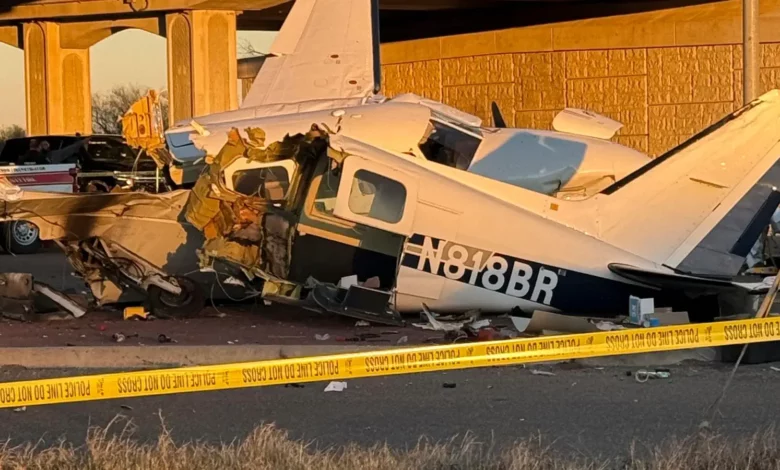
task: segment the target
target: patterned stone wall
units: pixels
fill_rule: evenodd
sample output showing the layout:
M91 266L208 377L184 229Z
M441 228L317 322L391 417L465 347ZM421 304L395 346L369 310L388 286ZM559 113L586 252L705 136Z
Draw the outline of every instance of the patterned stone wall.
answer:
M655 156L659 155L741 105L742 101L741 4L740 0L727 0L717 3L613 17L386 44L382 46L383 90L387 96L411 92L442 101L490 121L490 103L495 99L509 125L549 129L554 115L565 107L585 108L608 116L625 124L614 140ZM760 92L780 86L780 0L762 0L760 24L761 56Z
M410 92L439 100L490 121L490 102L496 100L510 126L549 129L554 115L565 107L585 108L620 121L625 125L613 139L656 157L741 105L742 100L741 79L741 45L703 45L699 46L539 52L483 55L387 64L383 65L383 91L389 96ZM762 44L761 92L780 86L780 43Z

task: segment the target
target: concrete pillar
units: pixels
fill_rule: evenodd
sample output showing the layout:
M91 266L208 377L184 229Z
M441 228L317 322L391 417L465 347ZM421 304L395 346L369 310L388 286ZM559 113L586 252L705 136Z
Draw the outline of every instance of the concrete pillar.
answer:
M25 73L27 116L27 135L91 133L91 93L89 49L65 49L60 46L59 24L51 22L25 23L23 30L23 46L25 54Z
M238 59L237 76L241 83L241 100L243 101L250 89L265 60L266 56L261 56L257 57L253 57Z
M174 123L192 117L235 109L238 103L236 37L236 13L231 11L219 11L199 10L166 15L166 32L168 48L168 78L170 123Z

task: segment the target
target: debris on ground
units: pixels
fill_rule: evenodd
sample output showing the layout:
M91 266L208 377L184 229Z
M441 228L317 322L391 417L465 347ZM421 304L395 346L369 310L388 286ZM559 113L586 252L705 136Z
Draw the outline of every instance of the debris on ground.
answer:
M396 342L396 344L404 344L408 342L408 336L401 336Z
M366 321L361 320L356 322L355 327L369 327L370 325L370 323Z
M25 412L27 408L26 406L22 406L22 407L16 408L12 411L19 413L17 412Z
M0 316L11 320L24 321L40 320L35 311L35 297L43 297L54 303L73 318L81 318L88 310L66 295L41 282L35 281L32 275L28 273L1 273L0 278Z
M540 370L536 369L532 369L531 371L532 375L547 376L555 376L555 374L551 372L547 371Z
M443 388L452 389L456 388L456 383L447 382L449 383L443 383Z
M529 316L518 309L514 309L510 314L510 318L514 326L519 333L540 334L547 332L572 333L581 333L596 332L600 331L598 327L587 318L563 315L545 311L536 310Z
M608 331L623 330L627 327L609 321L600 321L594 324L598 330L604 331Z
M634 296L629 296L629 322L635 325L643 325L645 320L645 316L653 314L655 310L654 302L654 298L641 298Z
M291 383L283 385L286 388L304 388L305 386L304 384L296 383Z
M115 342L120 343L126 341L127 339L134 338L139 336L138 334L134 334L126 335L122 333L113 333L112 338Z
M654 371L648 371L643 369L637 371L634 375L636 381L642 383L647 382L650 378L661 379L668 379L671 375L669 369L657 369Z
M324 392L341 392L346 389L347 389L347 383L342 381L331 381L324 390Z
M470 311L461 316L456 317L452 316L439 316L432 312L424 302L422 305L423 309L422 313L429 323L416 323L412 325L425 330L440 331L447 333L464 333L468 336L478 336L480 331L491 326L491 322L487 319L479 319L479 310L474 310ZM456 339L461 337L457 334Z
M321 341L326 341L330 339L330 335L329 334L325 334L321 335L322 334L316 334L315 337L316 340Z
M164 334L160 334L158 337L158 342L161 343L176 343L177 341L171 338Z
M144 319L148 318L149 314L144 307L140 306L135 306L133 307L129 307L125 308L123 312L123 316L124 320L128 320L136 318Z

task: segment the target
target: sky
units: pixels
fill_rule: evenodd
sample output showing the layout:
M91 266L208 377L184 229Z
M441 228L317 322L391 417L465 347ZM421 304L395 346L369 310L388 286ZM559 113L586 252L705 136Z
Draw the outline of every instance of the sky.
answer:
M165 38L141 30L124 30L90 47L92 93L108 90L116 85L133 84L159 89L167 87L167 55ZM0 43L0 87L0 127L15 124L25 127L24 54L22 50ZM238 41L247 41L258 51L263 52L268 50L276 33L242 31L238 33Z

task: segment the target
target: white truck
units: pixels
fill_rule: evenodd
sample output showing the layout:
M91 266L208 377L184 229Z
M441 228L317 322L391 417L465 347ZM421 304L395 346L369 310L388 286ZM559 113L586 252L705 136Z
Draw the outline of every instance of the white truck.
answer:
M77 172L76 163L50 164L24 164L0 163L0 177L12 185L24 191L72 193L76 191ZM13 254L31 254L37 252L41 246L38 226L22 220L0 224L0 241L4 250Z

